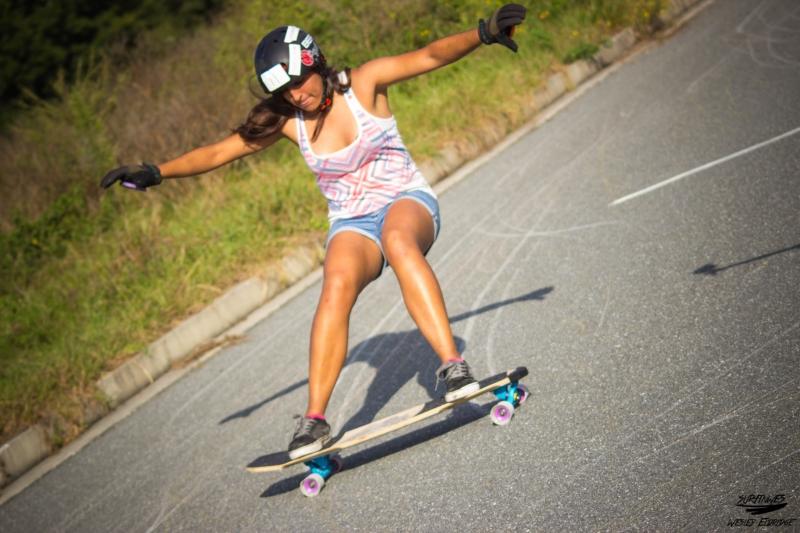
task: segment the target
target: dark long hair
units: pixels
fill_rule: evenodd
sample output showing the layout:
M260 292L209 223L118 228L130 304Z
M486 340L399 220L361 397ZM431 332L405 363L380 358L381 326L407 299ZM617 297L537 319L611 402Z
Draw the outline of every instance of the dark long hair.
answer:
M281 94L276 94L266 98L256 95L260 100L249 112L246 121L232 132L238 133L245 142L254 142L264 139L282 129L288 119L294 116L296 109L284 99ZM324 98L333 100L334 91L343 94L350 88L350 68L346 67L341 71L333 67L325 67L317 72L323 77ZM330 110L330 105L321 112L311 139L312 142L316 140L326 117ZM342 82L339 77L340 71L345 73L346 83Z

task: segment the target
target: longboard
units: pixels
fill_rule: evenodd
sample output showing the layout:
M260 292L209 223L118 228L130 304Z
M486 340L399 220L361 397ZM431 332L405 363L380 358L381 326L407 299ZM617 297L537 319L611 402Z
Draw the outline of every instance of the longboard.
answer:
M492 391L501 401L492 408L491 417L496 424L505 424L509 422L514 411L528 396L527 388L517 382L529 373L526 367L517 367L516 369L501 373L479 381L480 389L456 401L448 402L442 397L348 431L333 438L322 450L291 460L288 451L282 451L261 456L246 466L249 472L264 472L281 470L300 463L305 463L311 467L312 474L301 483L301 489L306 496L316 495L324 484L324 480L341 467L341 461L333 455L338 452L410 425L447 410L452 409ZM308 488L309 480L316 475L311 485L317 485L310 495L302 488Z

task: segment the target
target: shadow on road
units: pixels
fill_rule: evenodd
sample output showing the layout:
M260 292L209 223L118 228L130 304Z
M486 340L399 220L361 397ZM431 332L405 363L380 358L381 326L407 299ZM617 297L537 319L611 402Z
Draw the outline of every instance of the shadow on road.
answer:
M247 408L226 417L219 422L219 425L223 424L237 418L245 418L261 407L272 401L285 395L307 384L309 379L307 378L289 386L267 398Z
M448 417L440 421L367 448L344 458L342 472L360 467L364 465L426 442L485 417L490 413L490 405L483 406L470 403L466 403L452 411ZM271 497L287 493L298 488L301 482L309 473L304 472L294 476L283 479L271 485L260 497L265 498Z
M439 385L439 391L437 395L435 371L441 363L419 330L415 329L407 331L383 334L367 339L351 349L345 364L346 367L358 362L365 363L376 369L375 376L370 382L366 398L360 410L347 421L341 430L342 433L370 422L396 392L415 377L421 387L426 390L431 399L444 395L443 383ZM454 323L513 304L527 301L542 300L553 291L554 287L546 287L521 296L494 303L449 318L450 323ZM238 418L246 418L263 406L307 384L308 378L293 384L257 403L223 418L218 424L224 424ZM456 347L459 353L464 353L467 344L462 339L455 337Z
M544 300L545 296L554 290L554 287L546 287L518 297L490 304L475 310L460 314L450 318L449 321L452 324L464 320L473 316L494 310L501 307L520 302L535 300Z
M710 263L702 266L694 271L693 274L714 275L718 273L731 268L760 260L779 254L800 248L800 244L798 244L793 246L765 254L746 260L720 267Z

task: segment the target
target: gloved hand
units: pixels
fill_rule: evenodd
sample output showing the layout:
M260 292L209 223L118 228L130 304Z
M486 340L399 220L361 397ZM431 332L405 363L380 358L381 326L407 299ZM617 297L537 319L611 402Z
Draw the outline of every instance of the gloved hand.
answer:
M154 165L146 163L142 163L142 165L131 165L118 168L109 172L100 182L100 186L107 189L117 181L120 181L120 185L126 187L145 192L147 188L155 185L159 185L162 181L162 177L159 168Z
M479 20L479 35L483 43L489 45L495 43L500 43L516 53L518 49L517 45L512 39L515 27L520 24L526 15L526 8L518 4L506 4L493 13L487 23L482 19Z

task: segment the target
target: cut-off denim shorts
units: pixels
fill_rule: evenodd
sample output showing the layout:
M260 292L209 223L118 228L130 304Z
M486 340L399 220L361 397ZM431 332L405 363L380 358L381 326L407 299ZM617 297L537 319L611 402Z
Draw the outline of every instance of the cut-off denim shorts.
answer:
M383 256L384 260L381 274L388 264L386 260L381 241L381 235L386 215L389 209L396 201L406 198L414 200L423 205L431 215L434 226L434 243L438 236L440 225L439 205L437 199L427 192L420 190L415 190L399 194L391 203L377 211L363 216L337 220L331 225L327 240L326 247L334 235L343 231L352 231L363 235L375 242L378 246ZM424 250L426 255L428 250Z

